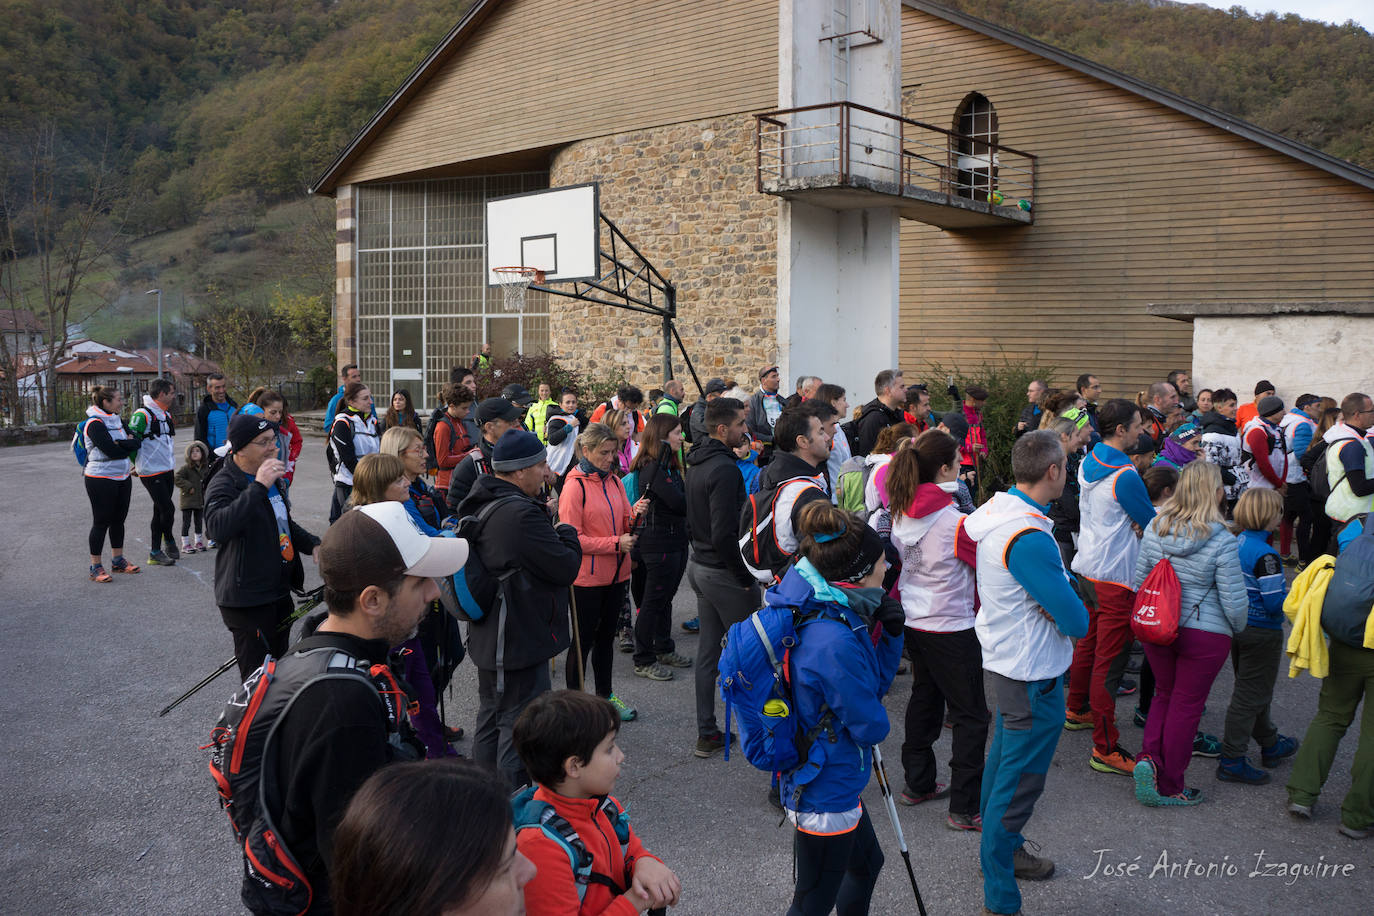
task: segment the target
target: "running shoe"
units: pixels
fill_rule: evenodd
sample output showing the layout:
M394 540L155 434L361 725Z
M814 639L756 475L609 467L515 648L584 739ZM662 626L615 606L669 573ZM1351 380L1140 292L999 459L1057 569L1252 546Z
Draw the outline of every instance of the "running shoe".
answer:
M174 566L176 561L162 551L152 551L149 555L146 565L155 566Z
M1065 715L1064 729L1073 731L1091 729L1094 723L1091 711L1079 712L1070 711L1066 710Z
M1136 800L1144 806L1153 807L1160 806L1161 800L1157 785L1157 777L1154 762L1149 756L1143 755L1136 760L1132 775L1134 782Z
M1221 754L1221 743L1219 738L1199 730L1195 735L1193 746L1192 756L1208 758L1218 758Z
M904 788L898 796L898 801L902 804L908 806L915 806L928 801L946 798L950 795L950 790L947 784L937 782L932 790L921 795Z
M112 578L105 570L102 565L98 564L89 567L89 576L91 581L104 583L113 582Z
M1300 742L1294 738L1278 735L1274 743L1268 747L1261 749L1261 764L1267 768L1275 768L1280 761L1293 755L1297 752Z
M1163 806L1194 806L1200 804L1203 799L1200 789L1188 787L1175 795L1161 796L1159 804Z
M688 620L684 621L679 625L683 631L690 633L698 633L700 629L699 617L695 617Z
M982 832L982 815L977 813L969 814L957 814L951 812L947 817L947 827L958 831Z
M1121 775L1132 776L1136 759L1131 754L1118 745L1108 753L1104 754L1095 747L1090 758L1090 767L1099 772Z
M174 562L180 559L181 555L173 538L166 538L163 553Z
M608 700L617 711L622 722L634 721L637 717L637 710L627 705L613 693Z
M113 559L111 566L111 572L115 573L132 574L140 573L140 567L133 564L129 563L125 557L121 556Z
M674 679L674 673L657 662L651 662L648 664L634 667L634 675L656 681L668 681Z
M693 664L693 659L674 652L659 653L656 660L662 665L674 668L690 668Z

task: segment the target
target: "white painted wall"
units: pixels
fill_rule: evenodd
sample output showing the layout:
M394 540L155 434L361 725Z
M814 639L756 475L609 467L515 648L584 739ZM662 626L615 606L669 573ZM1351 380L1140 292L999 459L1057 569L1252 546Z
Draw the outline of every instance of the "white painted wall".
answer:
M1297 396L1307 392L1340 400L1348 393L1359 391L1374 394L1374 315L1272 315L1268 316L1201 317L1194 319L1193 344L1193 389L1228 387L1236 391L1242 404L1253 399L1254 384L1263 378L1273 383L1286 406L1292 407Z

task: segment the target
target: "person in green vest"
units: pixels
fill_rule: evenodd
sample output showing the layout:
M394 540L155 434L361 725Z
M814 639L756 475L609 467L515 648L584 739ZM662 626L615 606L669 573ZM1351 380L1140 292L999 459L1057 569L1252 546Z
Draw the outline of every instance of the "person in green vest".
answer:
M540 382L537 387L537 398L531 405L526 414L525 423L526 428L532 431L547 445L547 434L545 428L548 421L548 411L559 406L551 397L551 386L545 382Z
M482 344L480 352L474 355L471 365L471 371L475 375L489 369L492 361L492 347L489 341Z

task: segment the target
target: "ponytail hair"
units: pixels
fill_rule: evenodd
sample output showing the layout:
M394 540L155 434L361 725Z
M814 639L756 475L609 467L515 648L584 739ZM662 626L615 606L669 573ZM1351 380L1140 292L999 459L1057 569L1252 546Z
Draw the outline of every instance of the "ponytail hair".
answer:
M819 573L828 580L840 579L862 544L865 525L857 516L842 509L825 500L817 500L807 503L798 516L799 554L809 560Z
M923 483L934 483L943 466L957 463L959 458L959 443L950 435L942 430L932 429L911 440L908 447L899 448L888 467L884 483L891 513L903 516L914 501L917 487Z
M116 388L104 386L96 386L91 391L91 404L101 410L105 409L104 404L113 399L118 393Z

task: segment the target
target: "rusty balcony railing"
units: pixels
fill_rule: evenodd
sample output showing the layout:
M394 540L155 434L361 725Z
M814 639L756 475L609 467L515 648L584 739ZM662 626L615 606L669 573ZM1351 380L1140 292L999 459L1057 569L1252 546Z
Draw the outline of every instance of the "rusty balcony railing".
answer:
M1034 201L1036 156L1016 149L851 102L835 102L756 114L757 187L762 192L799 196L812 189L857 188L981 212L1018 222L1028 222Z

